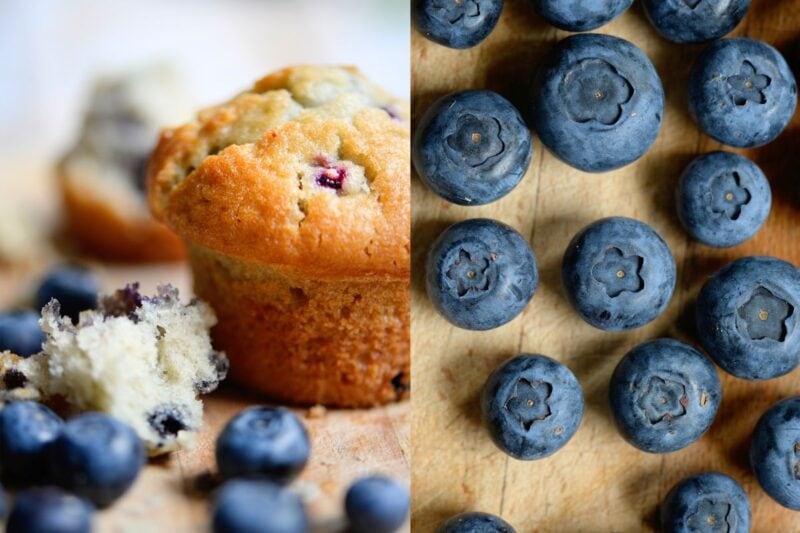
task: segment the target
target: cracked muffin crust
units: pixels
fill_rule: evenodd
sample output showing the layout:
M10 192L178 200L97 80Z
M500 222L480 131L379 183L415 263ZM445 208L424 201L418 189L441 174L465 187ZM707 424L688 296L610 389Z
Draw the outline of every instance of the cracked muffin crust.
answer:
M77 142L59 163L57 170L63 198L66 228L80 246L98 257L111 260L140 262L177 260L185 257L185 250L179 238L163 224L154 220L148 210L145 191L145 178L148 157L158 138L159 128L190 116L182 89L175 73L165 65L157 65L121 76L101 79L94 88Z
M352 406L379 404L401 398L407 390L409 362L409 299L410 207L409 128L407 104L378 89L352 68L302 66L281 70L258 81L250 90L221 105L200 112L195 122L164 132L148 166L151 211L186 240L194 273L196 292L214 306L220 322L214 330L215 344L230 354L234 379L275 398L295 403Z
M77 326L67 317L61 317L58 301L52 300L43 310L41 324L46 337L42 352L24 359L8 352L0 353L1 398L6 401L21 399L64 401L73 409L80 411L103 411L124 421L135 429L153 456L191 445L202 421L203 405L198 396L213 391L227 374L228 362L224 354L212 349L208 331L215 322L214 313L207 304L197 299L183 305L176 289L168 285L159 287L157 296L149 297L139 294L138 285L134 284L101 299L98 310L82 312Z

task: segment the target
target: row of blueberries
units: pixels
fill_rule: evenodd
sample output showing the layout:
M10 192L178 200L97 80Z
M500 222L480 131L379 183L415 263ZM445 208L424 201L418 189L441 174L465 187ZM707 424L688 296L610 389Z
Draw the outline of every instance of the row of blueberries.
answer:
M771 379L788 373L800 363L800 331L796 309L800 300L800 271L785 261L768 257L748 257L737 260L723 268L706 282L697 300L697 327L701 343L721 367L737 377L753 380ZM646 325L662 314L671 299L676 282L676 264L667 243L648 224L626 217L613 217L595 221L577 233L567 247L562 260L562 282L568 299L575 311L590 325L606 331L626 331ZM448 227L431 245L426 262L426 285L429 298L440 313L457 327L474 330L487 330L501 326L520 314L533 297L538 285L538 273L535 255L525 238L511 227L492 219L468 219Z
M532 88L530 118L534 131L552 153L571 166L591 173L616 169L637 160L648 151L658 135L664 110L664 95L658 75L642 52L629 42L609 35L575 35L560 42L551 57L541 67ZM417 174L432 191L450 202L468 206L488 204L505 196L515 188L526 173L532 157L533 140L523 117L510 101L490 90L467 90L442 96L420 117L414 132L412 156ZM756 147L774 140L789 123L796 109L797 93L795 78L781 54L769 45L748 39L723 39L709 46L697 61L690 79L689 96L691 114L703 131L723 143L738 147ZM716 199L707 209L718 209L726 203L769 205L769 197L758 168L748 169L758 183L753 200L748 196ZM701 194L718 183L709 178L681 191L681 195L695 195L694 202L706 200ZM713 161L693 172L706 175L715 166L734 168L748 165L732 159ZM726 240L711 245L729 246ZM744 187L733 178L733 186Z
M92 412L79 415L65 422L45 405L28 401L17 401L0 410L0 461L3 484L19 490L7 519L6 531L10 533L82 533L91 531L94 508L107 508L121 497L134 483L146 461L145 449L135 431L125 424L102 413ZM306 533L309 529L309 520L301 497L283 487L297 477L309 460L310 446L308 434L301 421L287 409L255 406L242 411L229 422L216 441L216 459L220 478L225 482L217 492L212 512L213 531L220 533L255 531L266 533ZM349 531L356 533L392 533L404 523L409 509L409 494L406 488L387 477L371 476L357 480L347 491L345 503ZM0 498L0 515L5 516L5 498Z
M77 533L91 530L93 509L108 507L132 486L146 460L144 447L135 431L123 422L102 413L84 413L65 422L45 405L29 401L16 401L0 409L0 477L7 487L19 490L6 524L9 533ZM252 407L234 417L217 438L216 455L219 478L226 481L216 496L213 514L213 531L220 533L230 533L257 530L264 533L303 533L309 530L309 521L304 505L298 495L283 488L298 476L308 461L311 448L308 434L300 419L284 408ZM348 529L354 533L391 533L403 525L409 511L410 497L407 489L392 479L382 476L369 476L356 481L348 490L345 500ZM34 298L35 305L42 306L54 298L60 301L62 313L76 322L81 311L95 307L100 282L91 271L75 265L62 265L50 271L41 282ZM9 350L24 357L40 352L44 338L38 323L39 313L32 310L0 313L0 351ZM0 517L5 516L5 500L0 498Z
M748 10L751 0L732 0L722 3L699 0L643 0L643 5L648 18L661 35L670 41L681 44L707 42L721 37L733 30L741 22ZM456 0L448 3L437 0L414 0L412 17L419 31L429 39L445 46L460 49L476 46L490 34L499 20L504 4L504 0ZM530 0L534 10L551 24L563 30L581 32L594 30L612 21L632 6L634 0L584 0L580 2L566 2L562 0Z
M540 65L530 87L527 108L530 125L550 152L571 166L587 172L605 172L630 164L644 155L658 137L664 113L665 97L661 79L647 56L634 44L614 36L584 33L563 39ZM447 200L462 205L484 205L507 195L525 175L532 156L533 142L522 114L502 96L488 90L468 90L447 95L434 102L418 121L413 140L413 162L418 174L430 189ZM771 142L788 126L797 106L797 81L783 56L769 44L751 39L733 38L715 41L700 54L691 71L688 82L689 112L701 130L722 143L737 147L757 147ZM695 16L713 16L709 2L693 0L701 5L691 10L684 4L690 0L672 0L663 4L678 3ZM416 10L443 16L439 2L421 2L427 6ZM461 27L470 19L463 15L453 19L450 27ZM478 1L456 2L459 12ZM729 9L742 2L728 2ZM575 2L564 4L575 10Z

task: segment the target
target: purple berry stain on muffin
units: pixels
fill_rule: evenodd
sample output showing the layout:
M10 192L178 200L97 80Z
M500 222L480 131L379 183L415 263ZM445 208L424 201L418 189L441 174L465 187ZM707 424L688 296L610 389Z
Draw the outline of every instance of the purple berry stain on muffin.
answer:
M327 155L321 154L316 157L314 161L315 166L322 168L315 174L315 182L318 186L339 191L343 188L344 182L348 175L347 169L341 165L336 165L336 162Z
M395 106L391 105L385 105L380 108L387 113L391 119L398 121L403 120L399 112Z

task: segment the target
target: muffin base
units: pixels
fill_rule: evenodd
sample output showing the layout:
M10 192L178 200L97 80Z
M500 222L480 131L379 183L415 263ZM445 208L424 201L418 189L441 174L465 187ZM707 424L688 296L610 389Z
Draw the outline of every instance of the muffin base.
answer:
M188 244L188 251L194 275L195 292L214 307L219 321L212 331L215 348L226 351L231 363L229 376L245 386L282 402L307 405L320 404L337 407L366 407L398 400L408 396L410 376L410 328L409 281L403 278L311 279L294 270L235 258L195 244Z

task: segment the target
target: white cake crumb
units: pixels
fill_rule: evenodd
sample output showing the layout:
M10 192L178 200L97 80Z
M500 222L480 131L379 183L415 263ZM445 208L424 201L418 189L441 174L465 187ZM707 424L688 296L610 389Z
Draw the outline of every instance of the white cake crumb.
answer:
M79 411L97 410L105 412L126 422L136 429L152 456L190 446L202 422L203 407L198 395L214 390L227 373L228 361L224 354L213 350L208 329L217 322L212 309L202 301L195 300L185 305L180 302L178 290L168 285L159 287L157 296L147 297L140 295L136 283L100 299L99 310L82 311L77 327L66 317L61 317L58 302L52 301L43 309L40 323L46 336L42 352L25 359L9 353L0 354L0 366L6 398L62 399Z
M309 408L306 414L306 419L319 419L324 418L327 414L327 410L325 406L317 404Z

